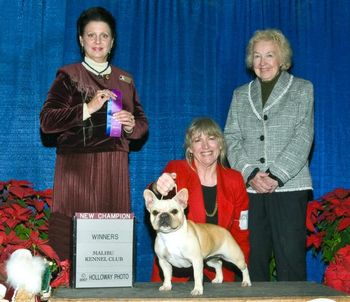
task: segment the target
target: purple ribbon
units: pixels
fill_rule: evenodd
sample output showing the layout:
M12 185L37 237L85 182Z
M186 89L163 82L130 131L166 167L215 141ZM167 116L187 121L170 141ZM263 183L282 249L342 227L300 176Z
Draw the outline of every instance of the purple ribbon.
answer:
M121 129L122 127L120 123L114 119L112 117L113 114L122 110L122 95L121 91L112 88L112 92L116 95L116 99L114 100L110 98L107 103L107 111L106 132L110 137L120 137L121 135Z

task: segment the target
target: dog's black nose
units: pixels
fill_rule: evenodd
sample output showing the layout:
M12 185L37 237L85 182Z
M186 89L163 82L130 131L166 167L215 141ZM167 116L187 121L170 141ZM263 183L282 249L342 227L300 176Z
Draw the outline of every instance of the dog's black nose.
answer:
M167 213L162 213L161 215L160 213L159 220L159 226L170 226L170 215Z

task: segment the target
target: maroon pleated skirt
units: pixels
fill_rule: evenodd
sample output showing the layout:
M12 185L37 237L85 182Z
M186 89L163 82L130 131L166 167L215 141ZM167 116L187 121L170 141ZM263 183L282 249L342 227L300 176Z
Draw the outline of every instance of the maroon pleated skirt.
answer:
M61 260L70 258L72 251L72 218L76 212L87 212L130 213L130 189L128 163L128 152L100 152L98 153L58 154L56 160L54 187L52 212L49 224L49 240L50 244L58 254Z

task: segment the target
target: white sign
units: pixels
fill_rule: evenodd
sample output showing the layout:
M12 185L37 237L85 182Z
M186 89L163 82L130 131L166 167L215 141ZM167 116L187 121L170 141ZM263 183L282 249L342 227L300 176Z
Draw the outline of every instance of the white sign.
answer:
M133 286L133 248L134 226L134 213L76 213L74 218L73 259L73 287L78 288L117 287L129 287Z

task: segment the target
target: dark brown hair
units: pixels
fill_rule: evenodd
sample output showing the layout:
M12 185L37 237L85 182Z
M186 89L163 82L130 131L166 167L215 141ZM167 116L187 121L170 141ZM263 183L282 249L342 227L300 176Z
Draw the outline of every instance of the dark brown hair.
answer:
M79 36L83 36L85 28L88 23L92 21L101 21L106 23L109 27L111 31L112 38L114 39L114 42L107 60L110 60L116 44L115 39L116 41L116 23L115 19L111 13L104 8L102 7L92 7L82 12L79 17L77 21L77 38L78 44L80 47ZM81 49L82 53L83 56L84 54L83 49Z

